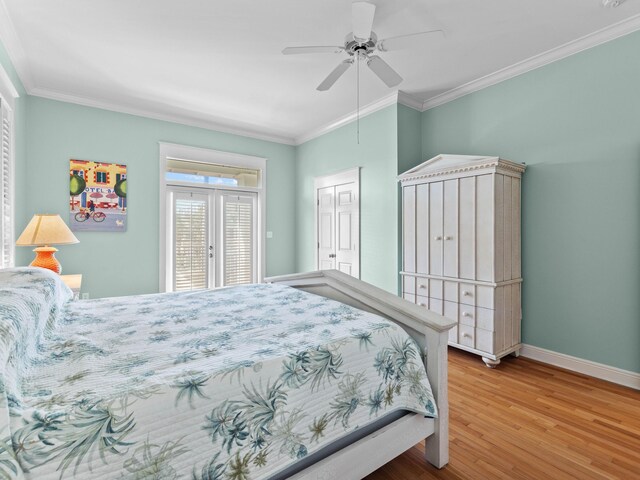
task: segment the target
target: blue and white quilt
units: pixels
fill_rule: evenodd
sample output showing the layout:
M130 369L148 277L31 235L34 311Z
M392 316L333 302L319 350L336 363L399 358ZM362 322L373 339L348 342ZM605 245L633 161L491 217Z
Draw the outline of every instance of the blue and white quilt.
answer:
M0 478L48 479L153 479L236 480L268 478L311 453L392 411L409 410L432 417L437 413L418 347L400 327L376 315L282 285L260 284L209 291L147 295L73 302L71 292L54 273L37 268L0 269Z

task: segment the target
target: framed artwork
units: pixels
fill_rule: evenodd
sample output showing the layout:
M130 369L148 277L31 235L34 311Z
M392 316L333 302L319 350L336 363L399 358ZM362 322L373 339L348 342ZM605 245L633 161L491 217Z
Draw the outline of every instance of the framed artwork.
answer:
M69 187L70 198L69 225L72 231L125 232L127 227L127 165L71 159L69 167L70 182Z

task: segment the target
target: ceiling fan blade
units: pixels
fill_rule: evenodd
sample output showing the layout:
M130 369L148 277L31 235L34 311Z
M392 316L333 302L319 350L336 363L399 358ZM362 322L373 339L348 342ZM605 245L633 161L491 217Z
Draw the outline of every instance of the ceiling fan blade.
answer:
M302 46L300 47L288 47L283 49L282 52L285 55L304 54L327 53L339 53L344 51L344 47L340 46Z
M415 45L424 41L434 34L440 34L445 35L444 30L436 29L417 33L398 36L380 40L376 44L377 49L384 52L388 51L404 49L408 49Z
M368 57L367 65L388 87L392 87L396 86L402 82L402 77L386 63L383 59L376 55Z
M353 36L357 39L365 41L370 39L376 7L376 5L363 1L352 2L352 20Z
M335 82L344 74L353 63L353 59L349 58L340 63L321 83L317 88L318 91L325 91L332 87Z

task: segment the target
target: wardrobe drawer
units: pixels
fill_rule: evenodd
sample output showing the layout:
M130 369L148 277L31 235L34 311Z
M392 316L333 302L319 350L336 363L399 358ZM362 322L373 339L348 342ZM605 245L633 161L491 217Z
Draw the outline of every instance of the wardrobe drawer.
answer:
M417 305L428 309L429 307L429 298L425 296L420 295L416 295L415 298L415 302Z
M476 305L476 297L475 290L476 286L472 284L460 283L459 286L459 302L462 304L474 306Z
M473 348L475 348L475 334L474 330L476 330L471 326L459 324L458 328L459 332L458 339L458 343L461 345Z
M493 354L495 352L494 345L495 332L478 328L475 330L476 340L476 349L485 352Z
M463 304L459 304L459 315L458 320L460 324L466 325L474 327L476 324L476 316L475 307Z
M428 297L429 295L429 280L428 278L420 277L415 277L415 289L417 294L420 295Z
M415 294L415 286L416 282L414 277L410 276L403 275L402 281L403 283L403 287L402 291L406 293L413 294Z

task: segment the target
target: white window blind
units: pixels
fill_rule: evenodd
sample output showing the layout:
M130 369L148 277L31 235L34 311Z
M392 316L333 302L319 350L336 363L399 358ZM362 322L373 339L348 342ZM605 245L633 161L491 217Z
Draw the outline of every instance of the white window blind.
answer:
M208 288L208 196L195 194L175 194L173 203L174 235L174 290L179 291L201 289Z
M0 188L0 268L10 267L14 265L14 236L13 213L13 164L12 123L11 110L0 100L1 132L1 149Z
M255 267L255 241L254 237L256 194L222 194L222 213L223 247L222 251L223 261L223 285L231 285L251 283L256 282Z

